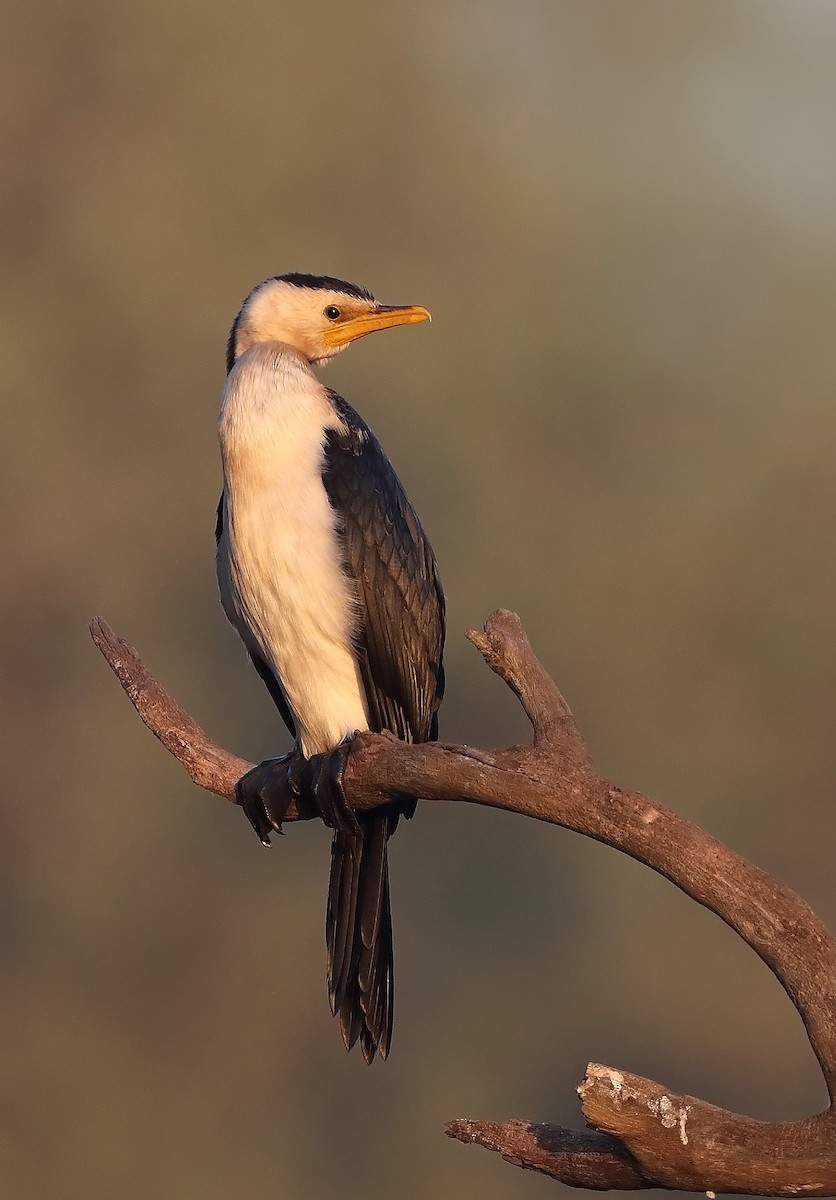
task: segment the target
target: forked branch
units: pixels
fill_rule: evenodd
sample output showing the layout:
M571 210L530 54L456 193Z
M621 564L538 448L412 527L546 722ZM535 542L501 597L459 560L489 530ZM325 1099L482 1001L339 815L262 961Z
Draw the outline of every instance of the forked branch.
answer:
M517 695L535 729L533 746L492 750L434 744L411 746L372 734L356 736L343 780L350 805L369 809L399 795L418 795L430 800L465 801L511 811L568 828L612 846L663 875L692 898L718 915L756 951L782 984L799 1013L824 1076L832 1105L825 1111L797 1122L759 1122L614 1068L590 1064L579 1090L582 1110L594 1134L522 1121L499 1123L457 1120L447 1126L449 1136L487 1146L517 1165L544 1172L570 1185L594 1189L659 1188L784 1196L832 1196L836 1188L836 942L802 898L690 822L636 792L623 790L604 779L593 765L564 698L533 653L517 615L500 609L489 618L484 633L468 632L487 663ZM90 631L146 725L182 764L197 785L233 801L236 780L252 765L220 749L147 672L136 652L97 617ZM292 811L287 819L309 818L313 813Z

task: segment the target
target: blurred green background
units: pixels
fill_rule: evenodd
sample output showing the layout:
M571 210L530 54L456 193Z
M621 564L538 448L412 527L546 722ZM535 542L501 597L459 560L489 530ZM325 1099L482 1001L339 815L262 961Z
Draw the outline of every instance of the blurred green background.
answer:
M799 890L835 926L833 780L836 775L836 405L836 7L827 0L445 0L110 3L4 5L1 330L3 374L5 787L0 879L3 909L0 1173L10 1198L174 1198L553 1197L560 1186L444 1139L442 1122L456 1116L582 1122L574 1090L592 1058L763 1117L795 1117L824 1105L825 1092L795 1013L769 972L722 924L642 867L566 832L490 811L426 804L392 844L398 1001L393 1057L370 1068L344 1052L326 1006L323 931L329 837L311 824L264 852L239 811L196 790L139 723L87 636L88 618L100 611L220 742L251 759L287 748L285 733L216 601L212 534L220 477L215 428L227 330L244 295L259 278L291 269L335 274L371 287L382 301L427 304L435 323L366 340L330 368L325 378L359 407L385 444L434 540L450 602L444 739L503 745L527 735L518 707L461 635L499 605L516 609L569 700L602 770L687 814Z

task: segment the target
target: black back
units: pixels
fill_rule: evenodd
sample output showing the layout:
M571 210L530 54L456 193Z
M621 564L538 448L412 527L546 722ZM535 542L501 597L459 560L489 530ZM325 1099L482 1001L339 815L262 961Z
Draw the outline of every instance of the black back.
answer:
M389 731L407 742L424 742L437 738L437 711L444 692L443 649L445 630L445 601L432 548L396 474L377 439L356 411L339 394L328 392L346 431L328 430L322 481L340 522L347 573L357 587L360 615L356 646L373 732Z

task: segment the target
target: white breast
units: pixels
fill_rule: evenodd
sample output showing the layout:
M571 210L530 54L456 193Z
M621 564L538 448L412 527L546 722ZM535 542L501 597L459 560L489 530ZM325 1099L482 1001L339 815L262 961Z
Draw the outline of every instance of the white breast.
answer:
M325 431L338 422L324 389L299 354L279 343L257 344L239 358L229 376L223 396L219 428L224 477L225 508L223 533L218 548L218 578L224 610L248 647L261 655L278 677L295 718L299 743L306 756L330 749L355 730L368 728L367 707L351 640L357 603L341 565L334 515L321 478Z

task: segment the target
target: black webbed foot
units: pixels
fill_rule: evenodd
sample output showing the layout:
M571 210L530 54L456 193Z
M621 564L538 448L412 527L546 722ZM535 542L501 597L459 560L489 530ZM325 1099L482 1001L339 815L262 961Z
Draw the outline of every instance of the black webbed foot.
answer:
M345 799L342 783L344 771L352 739L348 737L333 750L305 759L298 749L278 758L264 760L241 778L236 785L236 798L261 842L269 847L272 832L282 833L282 825L291 804L313 802L324 823L338 832L354 835L360 831L357 818Z
M331 751L313 756L308 760L308 783L324 823L338 832L353 835L359 833L359 824L356 816L347 803L343 789L343 775L353 737L347 737Z
M286 755L263 761L243 776L236 785L236 798L261 842L266 846L270 845L270 833L275 832L282 833L281 826L292 803L302 794L309 765L299 751L294 751Z

